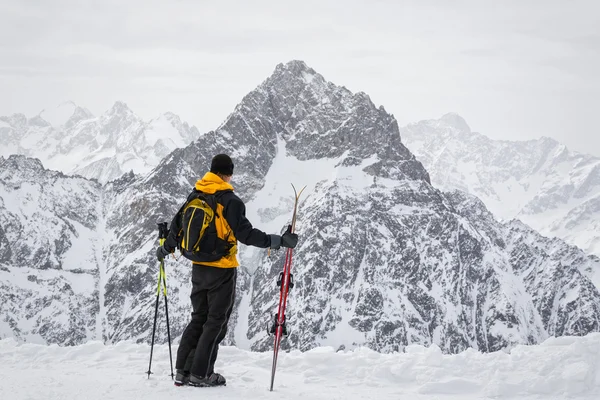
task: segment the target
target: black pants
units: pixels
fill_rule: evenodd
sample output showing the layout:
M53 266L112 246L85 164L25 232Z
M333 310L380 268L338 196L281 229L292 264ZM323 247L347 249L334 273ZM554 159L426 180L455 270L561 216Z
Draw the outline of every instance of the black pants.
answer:
M193 265L192 276L192 292L190 297L193 309L192 318L183 333L177 354L176 369L188 371L200 377L210 376L214 371L214 366L217 356L219 344L226 335L228 321L234 305L237 272L237 268L221 268L197 265Z

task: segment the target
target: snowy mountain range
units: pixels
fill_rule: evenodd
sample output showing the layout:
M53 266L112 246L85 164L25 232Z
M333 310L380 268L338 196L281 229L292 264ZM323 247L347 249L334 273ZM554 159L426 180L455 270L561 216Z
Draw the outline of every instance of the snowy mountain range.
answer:
M3 142L0 155L22 154L40 159L46 167L70 174L75 174L105 182L115 179L130 171L137 173L147 173L164 157L175 149L185 146L200 136L198 130L181 121L179 117L171 113L166 113L148 122L144 122L137 116L122 102L116 102L111 109L99 117L94 117L88 110L68 101L53 109L44 110L35 117L29 118L22 114L0 117L0 136Z
M571 151L557 141L545 137L538 140L520 141L507 141L493 140L471 130L463 118L455 114L448 114L437 120L428 120L406 126L400 130L403 143L411 150L424 165L431 175L433 185L443 190L461 190L479 197L497 217L506 220L518 218L546 236L558 237L593 254L600 255L600 158Z
M290 294L287 319L292 331L283 347L305 350L323 345L349 349L364 345L385 352L402 349L407 344L438 345L444 352L457 352L470 347L487 352L520 344L538 343L553 335L581 335L600 330L600 260L558 239L546 239L519 221L498 222L479 199L460 191L443 192L430 184L430 175L417 158L403 145L396 120L381 107L376 107L365 93L354 93L331 83L301 61L278 65L272 76L247 95L217 130L206 133L186 147L175 149L147 175L128 174L105 184L46 170L38 160L19 155L0 159L0 336L36 342L70 344L94 338L112 342L129 339L147 343L151 335L158 266L153 252L157 244L156 221L170 219L217 152L231 153L236 166L232 184L247 203L247 214L256 227L270 233L281 232L289 222L293 198L290 183L308 186L300 206L297 230L301 239L294 256L295 287ZM265 328L275 312L278 293L274 281L282 267L284 253L241 246L236 304L226 342L248 349L266 350L273 346ZM190 264L183 259L166 261L172 336L180 335L189 317ZM167 341L163 320L158 329L159 341Z

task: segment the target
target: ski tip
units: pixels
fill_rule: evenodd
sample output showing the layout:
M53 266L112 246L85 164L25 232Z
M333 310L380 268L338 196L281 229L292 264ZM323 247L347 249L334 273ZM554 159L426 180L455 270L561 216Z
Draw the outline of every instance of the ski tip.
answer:
M297 196L299 197L303 192L306 188L307 186L305 185L300 191Z
M306 185L298 192L294 184L291 184L292 187L294 191L296 199L298 199L302 193L306 188L307 187Z

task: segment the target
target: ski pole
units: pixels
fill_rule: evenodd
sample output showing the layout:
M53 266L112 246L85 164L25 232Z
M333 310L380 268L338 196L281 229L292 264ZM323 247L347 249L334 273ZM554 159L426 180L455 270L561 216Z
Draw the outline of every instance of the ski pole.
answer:
M170 330L168 316L167 294L166 283L166 275L164 267L164 260L161 260L159 267L159 272L157 289L153 327L151 343L150 362L149 360L148 378L150 377L153 352L153 347L155 338L158 310L159 299L161 287L161 282L163 286L163 291L165 298L165 308L166 312L169 347L169 351L171 366L171 377L174 377L173 371L170 338ZM159 235L159 242L162 247L168 234L167 222L162 222L158 223Z
M163 282L163 286L165 301L165 311L167 328L168 340L169 354L170 360L171 374L171 378L174 379L171 344L170 327L169 323L168 304L167 288L166 279L166 272L163 266L162 270L163 270L162 276ZM161 263L161 267L164 265ZM166 227L166 222L165 225Z

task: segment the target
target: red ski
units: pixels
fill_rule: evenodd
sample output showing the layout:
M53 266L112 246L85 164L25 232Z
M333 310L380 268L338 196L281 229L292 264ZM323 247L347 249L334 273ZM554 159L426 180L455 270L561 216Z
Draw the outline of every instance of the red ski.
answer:
M274 382L278 353L283 335L287 336L288 332L285 323L285 312L289 290L293 287L293 276L291 272L293 248L287 248L283 270L279 275L277 283L280 288L280 297L278 311L275 316L274 323L270 331L274 336L274 349L272 369L270 391L272 391ZM295 198L291 228L291 232L295 232L295 226L297 214L298 200L303 191L306 187L297 192L293 184L292 186L294 190Z

